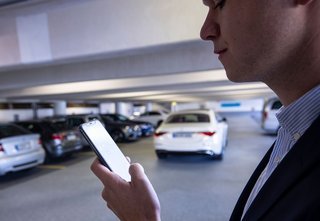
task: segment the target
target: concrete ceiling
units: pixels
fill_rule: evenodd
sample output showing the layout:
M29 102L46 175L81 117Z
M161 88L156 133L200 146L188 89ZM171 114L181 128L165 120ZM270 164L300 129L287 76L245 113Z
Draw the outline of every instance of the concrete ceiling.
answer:
M150 31L147 27L142 33L152 33L145 35L145 39L134 38L134 33L129 33L133 36L125 36L124 39L129 39L125 45L106 44L105 41L113 41L113 39L105 39L110 35L110 31L105 33L100 30L95 35L93 27L89 29L92 36L81 33L81 27L87 27L86 22L91 19L92 12L80 15L89 18L81 23L78 28L73 24L74 30L69 31L70 27L58 19L69 14L79 15L85 3L88 11L92 5L92 11L98 13L100 8L107 2L111 5L119 5L117 1L77 1L69 0L67 9L63 0L54 1L40 1L38 7L33 6L14 8L10 11L0 12L0 19L5 18L0 26L4 31L0 36L0 57L3 63L0 67L0 100L30 100L47 101L51 100L88 101L173 102L194 102L245 99L274 96L273 92L261 83L234 84L227 79L223 68L213 53L212 44L200 40L197 33L193 33L189 36L188 27L184 30L172 31L169 36L158 37L162 30L157 34L151 35L158 30ZM29 21L42 21L44 17L46 21L46 30L41 26L43 33L39 41L34 42L31 37L32 29L39 30L38 26ZM205 12L200 7L195 16L199 21L193 28L198 31ZM180 4L178 0L176 5L170 3L171 9L168 5L161 3L165 10L166 17L170 16L170 9L174 15L175 7ZM150 7L150 1L139 0L142 8L136 9L138 14L145 7ZM164 21L156 24L173 27L172 21ZM87 42L96 41L102 43L88 47ZM73 48L69 46L73 44L72 39L76 39L77 43ZM32 55L29 44L31 40L33 42ZM107 25L98 23L96 28ZM69 35L70 41L66 38L61 39L65 35ZM157 1L151 1L155 4L162 5ZM12 36L16 37L16 42L12 41ZM188 9L193 11L192 3ZM129 4L124 1L118 1L124 4ZM25 25L32 28L26 29ZM178 22L184 22L184 18ZM164 31L169 27L163 27ZM112 33L117 34L115 29ZM27 10L27 21L25 16ZM63 4L63 8L58 6ZM186 15L191 14L186 11ZM181 32L185 34L181 37ZM11 36L10 40L6 37ZM41 56L36 55L35 51ZM16 48L16 57L14 52ZM152 22L160 22L156 20Z

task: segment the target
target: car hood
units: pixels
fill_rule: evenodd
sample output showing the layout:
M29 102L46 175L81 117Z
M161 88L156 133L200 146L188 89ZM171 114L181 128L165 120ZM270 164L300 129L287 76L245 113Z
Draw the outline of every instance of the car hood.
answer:
M106 127L108 125L123 127L128 126L133 126L138 124L134 123L129 122L131 123L125 122L117 122L113 121L115 122L105 122Z
M131 122L133 123L140 124L151 124L149 122L136 120L132 120Z

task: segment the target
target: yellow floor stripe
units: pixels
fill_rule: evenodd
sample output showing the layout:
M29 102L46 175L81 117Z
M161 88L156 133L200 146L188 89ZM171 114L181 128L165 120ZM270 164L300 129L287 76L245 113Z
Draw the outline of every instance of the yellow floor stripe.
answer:
M45 169L55 169L59 170L67 168L65 167L67 166L57 165L42 165L38 166L38 168Z

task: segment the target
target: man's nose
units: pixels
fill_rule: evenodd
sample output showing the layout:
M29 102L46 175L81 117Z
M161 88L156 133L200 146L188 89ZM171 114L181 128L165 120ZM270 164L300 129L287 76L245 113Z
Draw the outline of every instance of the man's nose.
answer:
M212 13L209 12L201 29L200 33L200 37L204 40L213 40L217 38L220 34L220 27Z

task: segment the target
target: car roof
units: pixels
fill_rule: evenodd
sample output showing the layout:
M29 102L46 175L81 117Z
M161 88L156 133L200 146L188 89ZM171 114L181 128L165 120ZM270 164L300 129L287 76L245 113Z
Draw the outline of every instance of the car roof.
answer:
M73 114L71 115L67 115L64 117L81 117L96 116L100 116L100 114Z
M2 122L1 121L0 126L15 125L15 123L14 122L10 123L12 122Z
M213 110L209 109L190 109L188 110L184 110L172 112L170 115L176 114L193 113L200 113L207 114L214 113Z
M37 124L41 123L45 121L48 121L46 120L42 121L44 120L22 120L24 121L12 122L15 124L19 124L30 123Z

